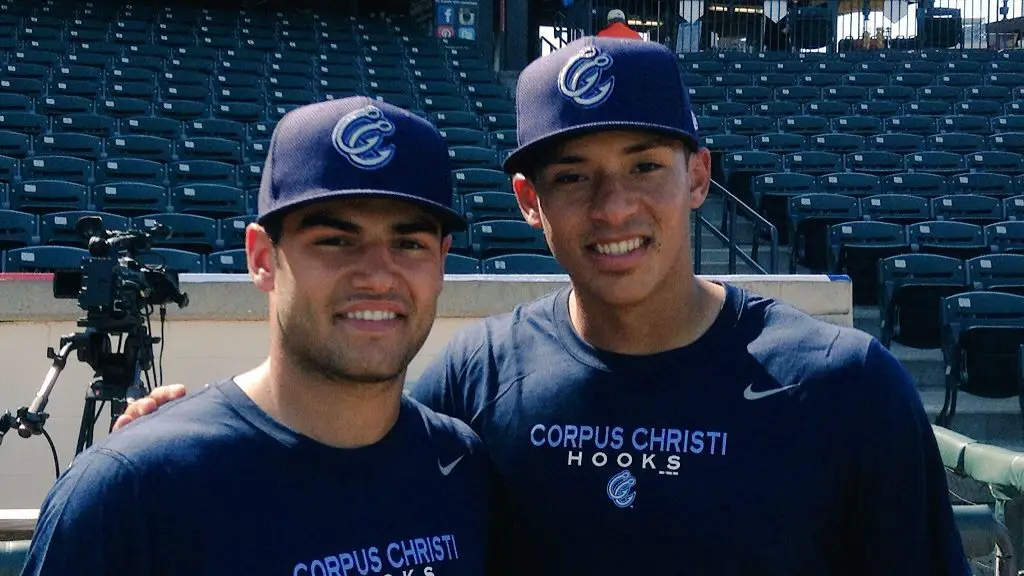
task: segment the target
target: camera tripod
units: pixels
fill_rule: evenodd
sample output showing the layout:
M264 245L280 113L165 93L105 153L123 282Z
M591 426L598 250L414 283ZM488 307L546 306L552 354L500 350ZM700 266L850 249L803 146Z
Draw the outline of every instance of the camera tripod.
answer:
M48 416L44 411L51 393L72 352L77 352L78 360L88 364L94 371L94 378L86 395L76 448L76 456L93 444L94 430L104 403L110 402L110 428L124 411L128 400L147 395L151 387L142 378L152 365L153 357L152 346L162 339L151 337L142 325L132 324L123 331L111 332L90 328L61 338L59 352L52 347L47 349L47 357L53 361L41 386L30 406L19 408L13 417L9 412L0 417L0 438L9 429L17 425L19 437L26 438L39 434L45 434L44 426ZM120 352L111 350L111 335L122 335ZM97 402L101 403L97 410Z

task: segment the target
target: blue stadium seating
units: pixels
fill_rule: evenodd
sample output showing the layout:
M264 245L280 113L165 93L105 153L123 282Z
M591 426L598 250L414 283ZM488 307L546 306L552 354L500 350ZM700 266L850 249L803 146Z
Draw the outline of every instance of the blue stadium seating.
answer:
M251 220L271 132L283 113L303 103L361 93L404 105L434 122L442 130L454 164L452 204L471 220L473 229L455 238L451 269L474 271L521 269L553 270L542 234L524 224L499 161L516 145L513 95L473 44L413 34L407 23L342 19L312 28L306 21L283 26L272 16L260 21L233 13L211 15L185 8L173 8L174 19L127 8L94 15L66 2L60 10L28 4L11 13L0 78L0 219L0 247L30 247L41 243L39 228L53 212L93 211L119 217L185 217L178 225L202 230L193 249L203 270L210 266L209 252L238 250ZM780 227L780 239L793 245L796 265L816 270L855 270L864 255L949 251L962 258L1020 252L1019 224L1024 215L1024 63L999 52L936 50L823 54L708 52L681 54L679 66L715 160L715 176ZM930 229L972 231L970 239L917 232L935 222ZM52 26L20 26L26 17L46 18ZM197 258L180 256L177 265L195 271ZM846 223L858 223L851 238L841 233ZM64 242L61 235L49 235L45 242Z

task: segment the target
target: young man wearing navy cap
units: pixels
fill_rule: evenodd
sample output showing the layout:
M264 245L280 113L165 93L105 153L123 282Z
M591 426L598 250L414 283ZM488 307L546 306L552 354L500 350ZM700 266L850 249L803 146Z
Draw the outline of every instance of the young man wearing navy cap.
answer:
M517 94L519 147L504 163L526 222L543 230L553 254L570 275L570 287L464 330L431 363L411 392L426 405L467 422L481 435L499 477L494 559L508 574L867 575L970 575L954 521L943 468L931 428L911 377L888 351L866 333L817 320L788 305L694 275L689 216L708 196L711 164L673 54L661 44L585 37L530 64L520 75Z
M466 224L449 206L451 186L447 149L431 124L401 109L361 97L303 106L282 118L273 134L259 195L258 222L246 230L246 249L251 280L269 296L270 352L263 365L217 384L124 427L77 458L52 489L43 504L24 575L327 575L478 576L484 573L487 503L487 463L479 439L465 423L434 413L402 394L407 365L422 346L433 323L451 232Z

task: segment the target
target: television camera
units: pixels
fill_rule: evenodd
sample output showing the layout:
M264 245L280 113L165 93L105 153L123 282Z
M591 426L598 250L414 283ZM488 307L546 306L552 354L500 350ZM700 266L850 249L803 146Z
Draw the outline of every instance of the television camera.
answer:
M58 475L59 467L55 446L44 428L48 415L44 411L53 388L71 353L77 351L77 359L93 368L94 377L86 396L75 455L92 445L94 429L105 403L110 402L110 428L125 410L128 400L143 397L162 380L163 325L167 304L172 302L183 308L188 305L188 296L180 291L177 273L160 266L145 265L139 261L139 256L151 251L153 236L170 237L171 229L159 224L148 229L106 230L101 217L87 216L78 220L75 227L77 233L88 240L88 255L78 271L56 271L53 276L53 295L59 299L77 299L78 306L86 312L76 323L85 330L61 337L59 351L50 346L45 353L52 363L36 396L29 405L0 415L0 438L13 427L21 438L43 434L50 445ZM161 337L152 336L150 316L156 307L160 309ZM158 377L155 367L153 345L161 343L161 359ZM117 336L117 346L111 342Z

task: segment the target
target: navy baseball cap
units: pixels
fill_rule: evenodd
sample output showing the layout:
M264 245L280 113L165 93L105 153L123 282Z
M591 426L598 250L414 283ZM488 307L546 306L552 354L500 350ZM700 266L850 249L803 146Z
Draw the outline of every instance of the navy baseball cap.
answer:
M258 222L264 223L268 217L280 215L290 209L316 201L347 197L381 197L407 201L425 209L439 219L446 232L465 230L467 224L463 216L450 207L452 193L451 170L447 147L439 132L426 120L408 111L381 101L359 96L305 105L288 112L276 125L271 138L258 197Z
M654 42L604 37L583 37L529 64L519 75L516 98L518 147L506 159L502 167L507 174L523 172L531 166L534 156L549 145L573 136L613 129L638 130L653 132L686 142L696 149L700 147L697 121L674 54L667 47Z

